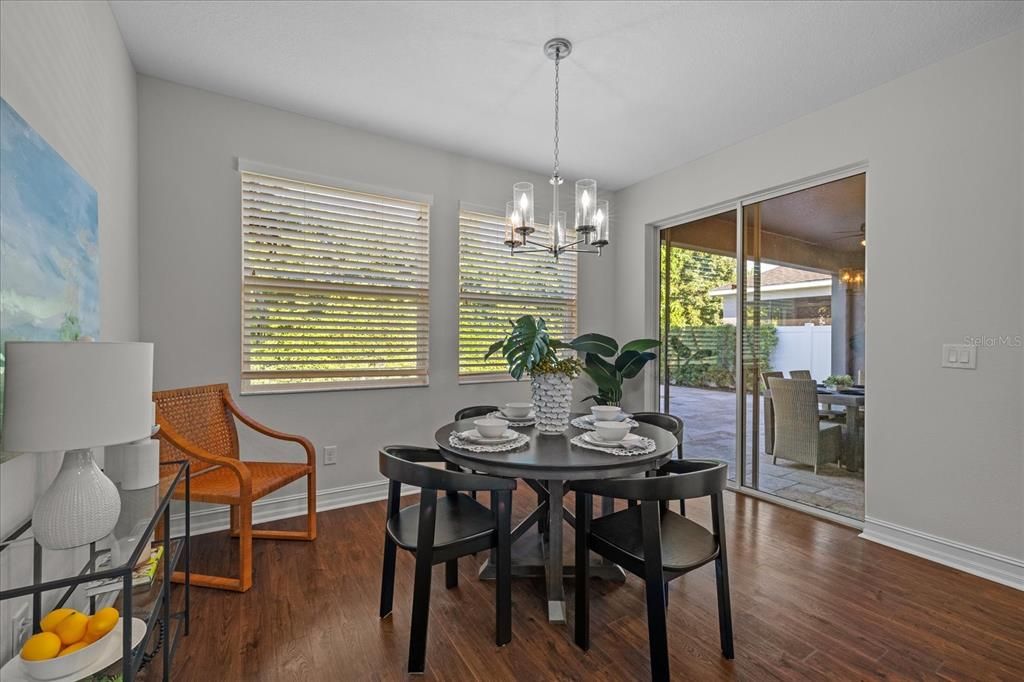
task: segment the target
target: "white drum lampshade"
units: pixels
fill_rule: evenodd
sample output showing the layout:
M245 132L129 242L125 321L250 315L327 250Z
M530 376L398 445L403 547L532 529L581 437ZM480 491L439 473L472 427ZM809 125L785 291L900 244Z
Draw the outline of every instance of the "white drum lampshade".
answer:
M153 344L149 343L75 342L9 342L5 344L5 375L3 429L3 450L10 452L66 452L61 469L51 486L37 501L33 515L33 532L40 545L52 549L63 549L91 543L109 534L117 523L120 507L119 491L94 462L90 448L133 442L150 436L151 430Z

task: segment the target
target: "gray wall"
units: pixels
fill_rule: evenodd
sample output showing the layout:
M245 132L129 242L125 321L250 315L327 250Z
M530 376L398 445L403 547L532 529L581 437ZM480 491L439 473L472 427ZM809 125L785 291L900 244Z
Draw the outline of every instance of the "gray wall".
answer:
M137 340L139 328L138 302L137 115L135 74L107 2L76 3L7 2L0 3L0 95L89 182L98 194L100 269L101 333L104 340ZM30 514L37 491L45 489L59 465L60 455L23 456L0 464L0 535L6 535ZM0 604L0 662L10 656L11 639L7 632L11 602ZM6 551L0 559L0 574L8 581L29 567Z
M623 334L650 324L643 307L635 304L645 296L645 281L656 281L657 272L645 271L645 232L649 223L867 160L867 218L871 235L866 257L868 403L866 441L867 520L892 525L926 543L933 536L951 552L962 542L973 560L993 561L1024 576L1024 348L999 345L979 350L977 371L940 369L941 343L962 343L964 337L1024 334L1024 280L1022 276L1022 162L1024 51L1019 31L615 193L620 239L615 252L617 329Z
M429 387L240 397L241 408L277 429L308 435L318 447L339 445L338 465L319 466L318 484L327 505L353 487L379 480L377 450L388 443L432 444L434 430L462 406L527 398L528 383L457 384L458 206L460 200L503 209L514 181L529 178L536 186L539 216L548 212L547 178L419 146L148 77L139 77L141 338L156 343L155 386L163 388L224 381L238 394L240 363L240 213L238 157L338 179L433 195L431 219L431 331ZM601 268L612 269L608 258L582 260L580 280L580 330L611 331L607 312L612 283ZM251 441L250 457L287 452L264 441ZM301 491L299 484L281 494Z

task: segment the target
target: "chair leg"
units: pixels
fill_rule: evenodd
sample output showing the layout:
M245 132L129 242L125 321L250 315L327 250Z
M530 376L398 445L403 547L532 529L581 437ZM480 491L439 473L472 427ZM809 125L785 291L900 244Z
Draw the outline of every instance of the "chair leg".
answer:
M589 636L589 536L592 511L592 495L587 493L577 492L576 497L575 561L576 568L575 589L575 611L574 616L575 644L585 651L589 650L590 641Z
M396 562L397 546L385 531L384 559L383 564L380 603L380 611L379 615L382 619L391 614L393 607L393 600Z
M237 505L229 505L229 528L231 537L238 537L239 533L239 510Z
M731 613L731 604L727 563L727 555L724 528L724 507L721 493L712 497L714 530L719 546L719 554L715 561L715 566L720 635L720 642L723 655L726 659L734 659L733 631Z
M253 542L252 517L252 508L250 504L240 506L239 510L240 534L239 554L240 560L240 591L247 591L252 585L252 546Z
M458 587L458 566L457 559L451 559L445 563L445 580L447 589L452 589Z
M497 539L496 546L496 643L499 647L511 642L512 618L511 589L511 491L501 491L494 494L496 498L495 506Z
M317 536L317 493L315 471L315 465L312 470L307 476L307 539L311 541L315 540Z
M669 682L669 660L667 636L666 595L661 555L660 522L660 505L656 502L644 502L641 507L643 531L645 588L652 680L659 682Z
M419 524L415 562L413 602L409 650L408 673L423 673L425 668L425 654L427 639L432 568L437 490L421 489Z

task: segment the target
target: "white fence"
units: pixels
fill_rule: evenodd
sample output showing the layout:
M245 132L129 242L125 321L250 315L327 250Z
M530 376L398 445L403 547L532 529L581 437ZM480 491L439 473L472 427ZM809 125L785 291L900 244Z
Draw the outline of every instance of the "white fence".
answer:
M776 326L778 343L771 357L771 370L789 372L795 369L810 369L813 377L820 382L831 374L832 346L831 325L819 326L811 324L800 326Z

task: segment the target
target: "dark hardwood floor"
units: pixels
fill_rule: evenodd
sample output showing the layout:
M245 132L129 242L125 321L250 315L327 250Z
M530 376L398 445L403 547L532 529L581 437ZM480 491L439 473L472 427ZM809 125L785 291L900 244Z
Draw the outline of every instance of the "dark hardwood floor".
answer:
M859 539L856 531L768 503L729 493L726 502L736 659L726 662L719 653L713 565L709 565L671 583L668 616L672 679L812 680L935 679L968 680L1024 680L1024 593ZM321 513L316 543L256 541L254 587L245 595L194 588L192 633L179 647L173 678L177 681L292 680L393 680L405 678L414 558L399 551L394 615L382 621L377 618L385 505L380 502ZM619 586L595 579L592 592L592 648L586 655L574 646L570 627L546 622L542 581L515 580L513 586L513 641L501 650L494 645L494 585L475 579L476 561L461 560L459 588L446 591L442 566L435 566L425 678L443 680L641 680L650 678L642 582L632 577ZM195 538L193 555L197 570L214 573L233 569L237 547L223 532ZM521 485L514 504L517 518L525 517L534 496ZM707 500L688 502L689 517L709 525ZM298 520L271 524L281 528L297 527ZM571 610L572 582L567 580L567 596ZM573 533L567 528L568 557Z

